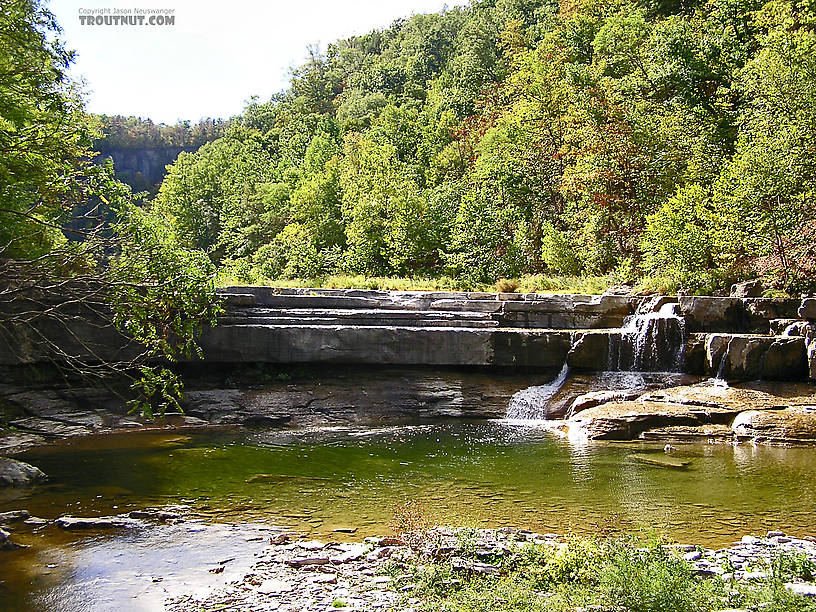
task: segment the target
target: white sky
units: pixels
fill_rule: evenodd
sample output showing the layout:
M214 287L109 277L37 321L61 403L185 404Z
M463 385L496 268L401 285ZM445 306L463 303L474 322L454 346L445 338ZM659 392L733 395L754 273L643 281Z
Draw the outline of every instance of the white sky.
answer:
M157 122L174 123L179 119L188 119L194 122L203 117L229 117L240 113L249 97L256 95L263 101L287 86L290 68L303 62L308 45L319 44L322 49L335 40L389 25L394 19L468 3L464 0L223 0L51 0L46 6L55 14L64 31L63 38L67 47L79 53L72 74L85 79L89 112L149 117ZM150 26L80 25L80 10L95 8L175 8L175 24L171 26Z

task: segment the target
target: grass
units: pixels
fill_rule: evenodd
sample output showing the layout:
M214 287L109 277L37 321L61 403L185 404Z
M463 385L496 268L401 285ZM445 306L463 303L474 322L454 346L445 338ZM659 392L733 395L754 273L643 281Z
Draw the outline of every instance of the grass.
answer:
M611 276L559 276L529 275L514 279L499 279L495 284L473 283L449 277L423 278L371 277L348 275L334 275L312 279L258 279L250 283L245 280L226 274L221 274L218 278L218 286L248 285L287 288L371 289L376 290L427 291L470 291L536 293L565 293L600 294L616 283Z
M454 572L446 559L424 559L409 567L402 580L417 585L411 596L420 598L422 610L438 612L571 612L580 607L613 612L696 612L740 608L773 612L789 611L816 612L816 602L791 593L784 588L785 582L802 575L801 562L791 559L776 564L769 581L761 584L748 584L695 576L688 564L666 549L655 538L646 543L628 537L614 540L573 538L559 548L541 544L523 544L518 554L486 560L501 567L502 575L485 576ZM467 553L461 549L457 554L462 557Z

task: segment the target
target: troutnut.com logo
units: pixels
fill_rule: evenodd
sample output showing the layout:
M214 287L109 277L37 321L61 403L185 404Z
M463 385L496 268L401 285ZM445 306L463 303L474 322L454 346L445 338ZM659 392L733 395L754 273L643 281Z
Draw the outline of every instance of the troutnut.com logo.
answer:
M171 8L162 9L154 8L94 8L90 9L79 8L79 20L81 25L94 26L162 26L175 25L175 9Z

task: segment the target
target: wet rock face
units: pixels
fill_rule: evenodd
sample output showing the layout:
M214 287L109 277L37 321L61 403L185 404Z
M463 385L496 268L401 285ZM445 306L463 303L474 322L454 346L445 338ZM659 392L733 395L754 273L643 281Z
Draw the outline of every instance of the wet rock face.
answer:
M797 380L806 378L808 365L805 339L801 337L747 335L740 334L709 334L706 339L706 364L708 372L730 379L744 379Z
M24 462L6 458L0 458L0 487L23 486L33 484L45 480L47 477L40 469L36 467Z
M800 318L816 320L816 298L807 298L802 301L801 305L798 310L797 313Z
M800 301L791 299L686 296L681 296L679 300L680 312L686 319L690 332L712 332L755 333L768 334L771 319L797 318Z

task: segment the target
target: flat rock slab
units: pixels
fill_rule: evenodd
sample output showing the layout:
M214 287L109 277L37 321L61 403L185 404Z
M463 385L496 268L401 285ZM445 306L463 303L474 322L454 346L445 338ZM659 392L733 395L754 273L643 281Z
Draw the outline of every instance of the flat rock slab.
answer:
M12 426L37 434L49 437L65 437L86 435L91 433L91 429L80 425L72 425L57 420L35 417L27 417L29 418L17 419L11 422Z
M60 527L67 530L98 529L121 528L134 527L142 524L140 521L120 516L98 517L82 517L64 516L56 519L55 524Z
M674 469L686 469L691 465L691 461L658 455L638 454L628 456L633 460L639 463L665 468Z
M781 394L772 393L773 385L768 385L768 390L710 385L691 385L646 392L635 400L606 402L580 411L563 425L569 436L619 440L668 437L688 438L711 435L721 438L726 437L728 428L739 438L765 439L771 441L816 441L816 393L810 385L797 385L794 391Z
M816 442L816 410L810 410L806 408L789 408L781 410L765 411L751 410L740 413L733 422L732 428L738 439L748 439L771 441L779 441Z

